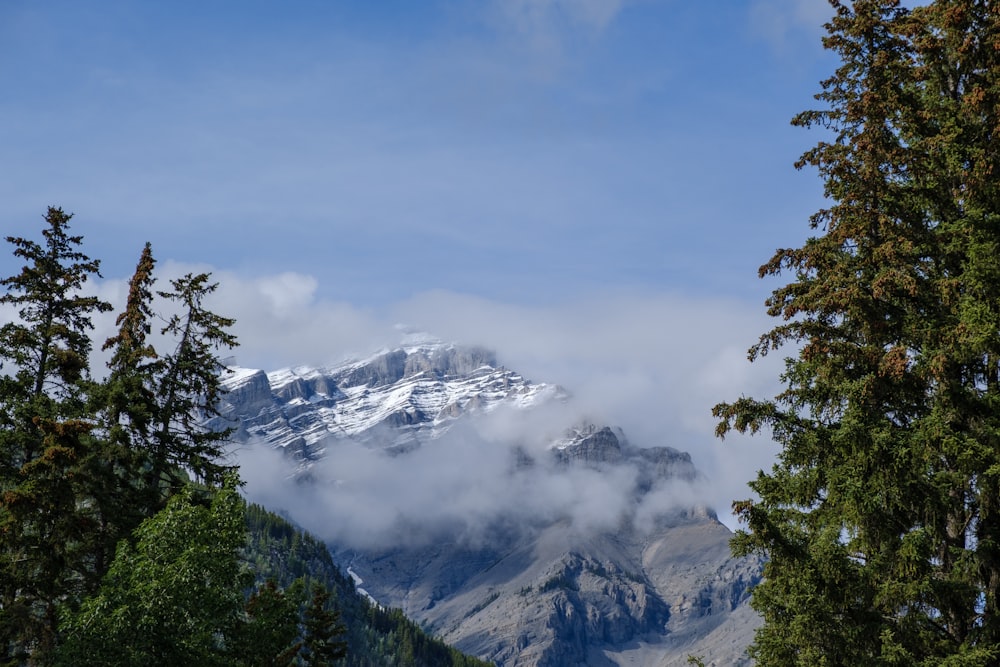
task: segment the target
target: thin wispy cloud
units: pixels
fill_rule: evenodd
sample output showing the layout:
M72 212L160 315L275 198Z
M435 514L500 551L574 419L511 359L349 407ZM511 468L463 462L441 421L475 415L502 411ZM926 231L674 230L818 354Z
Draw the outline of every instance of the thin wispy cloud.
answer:
M508 24L521 33L529 35L554 31L561 25L589 28L600 31L606 28L622 10L626 4L625 0L496 0L493 4L495 12Z
M522 63L529 75L544 80L556 78L574 59L574 51L593 40L599 39L625 8L627 0L494 0L485 6L486 21L497 33L508 57L513 57Z
M749 27L756 35L765 40L776 50L783 53L806 40L812 40L814 44L818 45L819 36L823 34L823 26L831 18L833 11L827 0L753 0L749 9Z
M98 16L65 3L10 12L28 30L0 40L0 62L31 64L8 72L9 105L0 105L0 135L10 178L0 182L0 229L29 233L48 204L78 213L74 225L115 273L127 271L146 239L159 256L205 262L235 270L301 271L317 277L318 292L359 303L384 304L441 287L508 301L562 299L606 285L751 293L755 268L774 247L790 241L771 232L806 221L820 190L790 167L809 140L789 129L786 118L810 102L816 75L796 103L777 108L800 85L758 40L746 40L746 6L653 1L541 0L468 4L445 2L388 17L369 2L244 9L222 0L191 21L181 5L116 6ZM555 59L531 46L536 39L557 44Z

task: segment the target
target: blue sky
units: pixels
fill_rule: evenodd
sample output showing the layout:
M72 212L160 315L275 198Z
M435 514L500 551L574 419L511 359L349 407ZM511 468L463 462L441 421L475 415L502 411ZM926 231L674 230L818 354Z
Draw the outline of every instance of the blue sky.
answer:
M803 239L806 218L819 202L820 184L815 174L794 172L792 161L818 137L788 126L791 115L808 106L830 64L819 45L823 0L755 0L695 4L678 0L503 0L399 2L35 2L9 0L0 7L0 169L0 229L16 233L31 230L49 203L74 212L92 253L104 259L107 275L127 274L144 240L152 240L156 256L249 272L297 270L315 275L322 295L364 304L383 304L429 289L452 289L509 301L553 302L599 288L670 290L758 299L766 292L753 275L774 247Z
M761 303L775 283L758 281L755 271L779 246L799 245L810 232L807 219L822 203L819 177L791 166L821 135L789 126L792 115L815 104L812 97L836 64L819 43L829 6L822 0L493 0L351 1L177 0L172 2L3 0L0 14L0 233L35 237L48 204L71 211L88 253L103 260L104 294L118 300L144 242L150 240L165 272L210 267L222 283L217 311L237 317L241 363L265 367L327 362L389 342L392 323L403 321L446 338L493 345L507 364L538 380L559 382L586 399L587 409L621 425L642 444L668 444L691 451L697 464L719 481L713 501L722 513L757 467L768 465L773 445L720 443L712 437L711 404L741 395L774 391L774 366L748 369L744 351L768 325ZM11 275L17 265L0 255L0 273Z

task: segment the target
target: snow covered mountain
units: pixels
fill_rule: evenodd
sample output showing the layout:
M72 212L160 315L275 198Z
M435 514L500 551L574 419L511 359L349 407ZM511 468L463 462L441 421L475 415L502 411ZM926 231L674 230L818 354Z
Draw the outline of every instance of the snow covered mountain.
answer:
M410 345L329 368L302 367L269 372L232 366L222 385L227 393L220 409L225 417L238 423L237 440L260 439L306 462L322 456L327 443L346 438L399 452L419 445L421 441L441 436L456 419L467 413L487 413L502 405L526 409L548 401L566 399L567 393L556 385L532 383L515 372L498 365L495 355L486 349L445 344L426 337Z
M759 619L746 602L760 574L759 561L729 558L729 532L708 509L687 498L704 480L686 453L664 446L636 446L617 428L577 420L548 437L544 447L526 447L520 441L487 444L507 449L509 465L488 469L498 480L492 483L461 469L498 502L523 502L520 510L486 515L474 541L440 528L440 522L425 530L428 539L411 540L422 512L407 515L396 542L376 546L334 541L329 545L339 563L381 604L397 607L464 651L505 666L685 665L689 654L701 656L708 665L745 664L743 652ZM558 385L533 382L501 365L491 351L422 338L401 347L328 368L299 368L268 372L235 367L225 380L224 417L238 424L237 439L270 445L297 461L300 477L314 484L328 483L300 474L324 458L333 462L359 446L388 468L412 462L401 484L418 484L429 469L416 463L423 450L437 446L459 424L492 417L513 420L570 399ZM611 520L581 528L579 518L590 511L615 513ZM543 505L546 485L571 498L565 505ZM474 457L430 459L440 466L476 465Z

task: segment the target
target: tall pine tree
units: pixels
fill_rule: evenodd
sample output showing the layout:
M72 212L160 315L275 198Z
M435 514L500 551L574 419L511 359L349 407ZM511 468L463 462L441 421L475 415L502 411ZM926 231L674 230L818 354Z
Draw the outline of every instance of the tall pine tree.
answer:
M17 308L19 320L0 326L0 363L7 371L0 379L0 463L4 480L39 454L41 435L31 422L36 417L54 419L79 417L84 411L84 392L89 375L90 334L93 313L110 311L111 305L97 298L82 293L85 283L92 277L99 277L100 260L92 260L79 250L83 237L69 235L69 221L73 216L51 206L46 213L43 244L21 237L7 236L6 241L14 246L14 255L26 262L19 274L0 280L5 292L0 298L0 304L10 304Z
M164 355L157 370L157 407L153 437L153 469L158 478L174 478L178 469L190 471L201 481L211 484L218 484L230 468L223 463L225 443L231 430L211 428L206 423L219 416L217 405L222 392L220 373L224 370L217 356L217 349L236 347L236 337L227 330L235 323L233 319L218 315L206 309L203 301L218 288L218 283L211 283L209 273L187 275L171 281L172 291L159 291L160 296L179 305L181 311L170 318L161 333L174 337L177 345L171 353Z
M105 341L102 349L111 351L106 379L91 393L91 411L96 417L100 437L97 444L101 450L91 460L88 473L95 482L95 508L98 514L99 547L94 556L97 577L105 572L119 540L128 538L141 521L161 509L165 498L159 485L149 479L152 462L150 454L150 437L156 416L155 376L158 358L155 350L148 339L152 331L152 306L155 259L147 242L131 279L124 309L116 318L117 332Z
M94 313L110 310L110 304L82 292L87 280L98 275L99 263L78 250L82 237L68 234L70 215L50 206L46 215L42 243L19 237L6 237L25 264L20 273L0 281L5 290L0 302L16 306L20 319L0 327L0 360L7 372L0 377L0 660L7 662L29 653L42 657L54 647L58 605L82 596L93 572L90 548L93 523L93 484L89 484L84 465L93 454L86 408L88 392L94 386L89 377L90 332Z
M340 611L330 607L330 592L320 583L315 583L313 587L312 598L305 610L303 625L303 644L304 662L307 667L318 667L332 664L347 656L347 643L343 638L347 628L342 624Z
M792 272L794 281L773 291L767 312L784 320L751 348L751 359L792 343L797 355L786 360L784 391L772 400L743 399L715 407L720 433L768 428L783 448L776 465L750 484L760 498L733 504L747 528L734 538L734 552L767 555L763 583L754 591L753 604L765 617L751 650L759 665L988 665L1000 660L1000 617L996 614L1000 581L1000 213L997 179L1000 12L994 3L971 0L940 0L909 11L896 0L830 1L835 11L823 44L841 58L841 65L817 97L826 107L797 116L796 125L826 127L834 136L806 153L798 165L817 167L832 205L812 216L812 228L820 232L799 248L781 249L761 269L762 276Z
M110 440L131 450L143 447L153 429L157 410L153 388L156 366L157 353L148 339L152 330L152 305L155 261L150 244L146 243L129 285L125 308L116 318L117 332L105 342L102 349L112 351L112 357L107 363L109 374L105 384L106 389L100 399L99 406L103 413L103 424Z
M103 346L111 352L108 377L101 383L90 379L89 360L93 314L110 310L110 305L84 292L88 279L98 275L99 263L78 250L83 237L68 234L70 215L51 207L46 214L42 243L18 237L7 238L25 264L20 273L0 281L5 290L0 302L16 306L20 318L0 328L0 511L0 664L47 664L57 650L59 618L94 593L111 564L117 544L128 542L139 523L163 510L172 492L183 488L188 472L214 487L222 484L230 468L223 462L225 434L205 427L205 420L213 417L220 390L218 348L236 345L227 329L234 321L209 312L201 301L217 287L208 282L208 274L190 275L172 282L173 291L158 293L180 307L161 332L177 340L174 351L160 358L149 341L153 316L153 256L147 243L131 280L125 309L117 318L117 332Z

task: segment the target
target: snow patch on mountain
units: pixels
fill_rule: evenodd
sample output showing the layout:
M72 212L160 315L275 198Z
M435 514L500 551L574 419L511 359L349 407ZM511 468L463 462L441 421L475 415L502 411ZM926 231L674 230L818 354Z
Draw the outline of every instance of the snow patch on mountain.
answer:
M480 348L469 348L435 341L426 336L411 336L410 344L393 350L383 350L366 358L326 368L296 367L269 372L232 366L222 383L226 394L219 408L224 418L239 424L236 437L241 440L258 439L308 460L318 457L324 447L339 439L363 440L368 446L406 448L443 435L458 418L471 413L487 414L502 406L523 410L568 398L567 392L555 384L535 383L497 363L494 354Z

